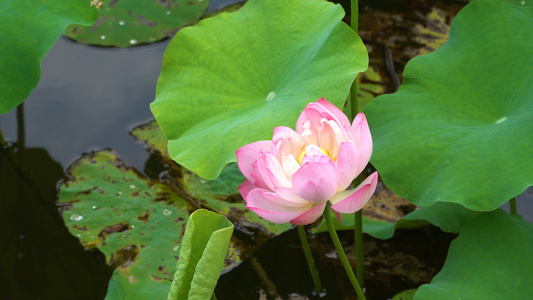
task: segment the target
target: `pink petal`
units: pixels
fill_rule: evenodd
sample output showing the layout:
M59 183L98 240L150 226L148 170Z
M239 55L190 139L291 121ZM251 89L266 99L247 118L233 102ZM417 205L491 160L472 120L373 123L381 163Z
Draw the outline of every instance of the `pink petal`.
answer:
M307 225L312 223L318 219L322 214L324 210L326 203L322 203L324 204L319 204L314 206L299 216L291 220L290 223L296 225Z
M361 153L358 148L354 143L350 142L345 142L340 145L339 151L337 157L337 166L338 184L339 190L345 190L350 184L365 168L369 161L368 153Z
M338 211L333 210L333 211L337 218L340 224L341 222L342 224L342 213L336 212Z
M296 202L304 204L308 204L310 202L300 197L294 192L292 188L280 187L275 188L275 192L279 197L292 201L292 202Z
M302 206L297 207L284 205L286 200L277 197L274 193L270 193L268 190L262 189L253 189L247 196L247 208L253 211L261 217L275 223L287 223L299 216L313 206L312 203Z
M352 190L346 190L339 192L330 200L332 204L331 208L336 211L342 213L353 213L363 208L373 194L376 188L378 180L378 175L376 171L367 178L356 188Z
M317 101L314 104L313 108L319 111L321 114L326 113L332 116L333 117L332 119L336 121L341 127L350 125L350 122L346 115L338 108L334 105L323 98L322 98Z
M284 223L288 223L293 219L297 217L303 213L299 212L282 212L270 211L255 207L246 207L258 215L262 218L274 223L280 224Z
M299 137L301 138L299 134L294 131L293 129L286 126L279 126L274 128L273 141L276 141L280 139L281 138L294 137L298 138Z
M302 165L299 170L294 173L292 177L292 186L293 190L299 197L315 203L324 203L336 194L337 190L337 176L335 163L328 159L327 162L308 162Z
M271 203L274 203L279 205L288 209L287 207L292 207L296 208L309 207L310 202L304 201L298 201L298 199L290 198L284 198L273 192L269 191L259 190L260 195Z
M358 113L354 119L352 126L352 132L354 135L354 141L359 148L361 153L361 156L370 159L372 153L373 145L372 139L368 123L366 117L363 113Z
M262 150L259 155L255 169L254 177L255 176L259 175L258 181L260 178L269 189L273 190L277 187L290 187L291 183L279 161L277 159L273 154Z
M295 158L299 157L303 147L305 146L305 142L303 138L297 133L293 130L287 127L276 127L274 130L274 135L273 140L274 145L271 152L273 154L278 158L281 162L285 156L292 154Z
M253 163L257 160L260 150L270 150L272 147L272 141L259 141L244 146L240 148L236 151L236 154L238 166L242 174L250 181L255 182L255 178L252 177L251 174L253 170Z
M245 180L238 188L238 189L242 196L245 201L246 201L248 195L251 190L258 188L258 187L254 185L251 181L247 180Z
M270 211L283 212L298 212L302 213L311 207L313 203L297 203L288 201L278 196L274 193L266 189L261 189L257 188L259 189L254 189L248 193L246 203L247 201L247 208L258 208Z
M320 119L324 118L328 120L333 120L339 124L341 128L344 127L350 127L350 123L348 119L344 113L338 108L334 105L330 103L323 98L318 100L318 101L308 104L304 110L301 114L297 121L296 130L298 133L302 133L303 125L306 120L310 120L313 122L320 121Z

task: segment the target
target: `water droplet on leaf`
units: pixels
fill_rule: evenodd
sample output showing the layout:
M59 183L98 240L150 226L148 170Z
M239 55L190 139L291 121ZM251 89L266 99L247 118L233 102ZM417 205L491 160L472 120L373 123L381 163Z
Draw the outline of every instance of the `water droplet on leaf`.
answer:
M164 209L163 214L166 216L170 216L172 213L172 211L167 209Z
M271 91L268 95L267 94L266 101L271 101L276 96L275 92Z
M78 214L73 214L70 216L70 220L73 221L79 221L83 219L83 216Z

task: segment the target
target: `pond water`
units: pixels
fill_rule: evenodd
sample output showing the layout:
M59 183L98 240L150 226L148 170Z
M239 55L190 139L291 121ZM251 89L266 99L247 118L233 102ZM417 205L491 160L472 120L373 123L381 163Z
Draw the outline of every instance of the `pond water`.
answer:
M132 128L154 119L148 107L155 97L156 82L160 72L163 53L170 40L126 49L100 48L81 45L61 37L42 61L42 76L38 86L24 103L24 109L0 115L0 126L7 140L12 143L23 141L24 149L0 152L0 294L0 299L104 299L112 271L105 263L105 257L97 250L84 251L78 240L67 231L55 205L57 195L56 184L64 175L63 170L83 153L111 147L127 165L143 171L150 154L128 134ZM304 299L312 296L312 283L295 230L291 230L259 247L257 251L234 270L221 277L216 292L219 299ZM401 290L418 286L436 274L444 262L448 245L454 236L432 228L401 232L390 240L382 241L366 236L365 252L370 255L367 268L369 299L387 299ZM322 234L314 237L311 243L320 273L329 275L322 276L327 293L326 299L351 299L350 288L328 237ZM518 198L518 209L528 221L533 222L533 189L531 187ZM361 1L361 20L374 9L367 1ZM403 271L394 273L382 270L398 264L405 266ZM393 61L401 76L403 57ZM342 232L350 253L351 237ZM9 155L21 157L20 164L15 165ZM362 32L369 31L372 25L361 23ZM212 5L211 9L221 7L227 3L220 1ZM454 4L450 10L457 11L462 4ZM406 5L401 9L408 10L413 7ZM397 12L380 4L381 8ZM425 11L430 5L423 4Z

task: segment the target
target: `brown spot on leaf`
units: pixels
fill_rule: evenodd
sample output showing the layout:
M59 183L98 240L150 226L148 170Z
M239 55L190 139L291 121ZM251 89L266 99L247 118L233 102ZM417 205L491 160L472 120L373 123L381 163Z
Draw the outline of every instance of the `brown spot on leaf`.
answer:
M155 27L157 26L157 22L153 21L150 21L143 17L144 16L138 15L137 14L137 19L138 19L145 25L149 27Z
M132 245L125 247L116 252L116 254L111 256L109 263L111 267L116 268L120 266L123 269L129 267L135 260L138 255L139 251L139 250L136 245Z
M128 224L124 224L120 223L114 225L108 226L101 230L99 234L98 235L101 240L105 240L107 236L107 235L118 232L122 232L126 231L130 229Z

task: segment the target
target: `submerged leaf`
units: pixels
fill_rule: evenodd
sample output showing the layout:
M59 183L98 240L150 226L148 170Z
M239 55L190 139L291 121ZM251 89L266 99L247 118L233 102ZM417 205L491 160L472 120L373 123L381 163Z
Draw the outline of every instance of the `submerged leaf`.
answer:
M174 160L206 179L215 179L228 162L235 161L235 151L241 146L259 140L271 139L274 127L284 125L293 127L299 114L306 104L324 97L339 107L344 104L351 84L358 72L367 69L368 57L365 48L360 39L341 19L345 13L339 5L317 0L298 0L287 2L272 0L251 0L235 13L224 13L202 21L198 25L181 30L169 45L164 56L162 72L158 82L156 99L151 105L152 111L169 141L168 150Z
M127 169L112 152L103 151L82 157L69 168L70 179L64 182L60 188L59 203L63 205L63 218L70 232L79 238L84 246L88 248L96 247L105 254L109 264L117 268L110 285L110 289L121 291L120 298L133 293L139 297L153 295L156 290L166 295L174 272L180 243L180 239L189 215L190 205L162 184L147 180L131 169ZM127 287L135 284L135 288Z

